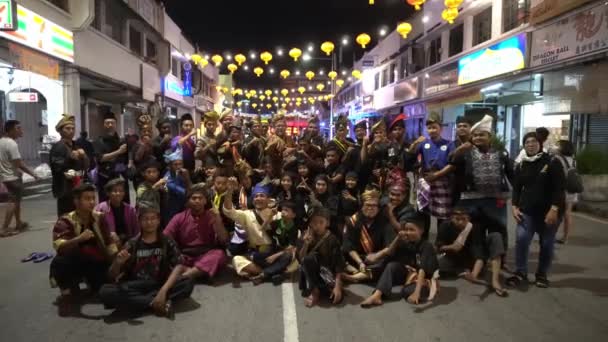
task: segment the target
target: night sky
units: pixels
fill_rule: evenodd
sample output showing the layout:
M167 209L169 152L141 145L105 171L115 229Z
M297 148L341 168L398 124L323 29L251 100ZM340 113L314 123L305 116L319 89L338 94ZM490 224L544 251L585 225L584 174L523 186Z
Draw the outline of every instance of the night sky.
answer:
M262 66L263 62L259 60L246 62L250 68L249 72L239 69L235 74L235 81L242 86L248 85L277 86L280 78L278 72L282 69L288 69L293 73L297 68L301 71L312 70L316 72L322 69L326 72L330 70L331 62L322 60L295 63L286 53L290 48L297 47L306 52L307 45L314 44L314 51L310 57L326 57L320 49L320 45L323 41L330 40L336 45L336 50L344 37L349 37L349 43L343 50L343 69L352 67L354 52L359 59L364 50L354 42L354 37L360 33L368 33L372 38L372 46L380 38L379 31L384 27L389 32L395 29L398 22L405 19L413 12L413 8L403 0L375 0L375 5L370 6L367 0L264 0L260 1L244 0L237 1L223 0L163 0L169 15L181 28L186 36L202 50L211 53L231 54L242 53L249 57L249 53L254 51L258 54L266 49L274 55L270 64L276 71L274 75L270 75L267 66L263 77L257 78L251 71L254 66ZM282 58L276 54L278 47L286 51ZM222 65L222 73L226 72L226 60Z

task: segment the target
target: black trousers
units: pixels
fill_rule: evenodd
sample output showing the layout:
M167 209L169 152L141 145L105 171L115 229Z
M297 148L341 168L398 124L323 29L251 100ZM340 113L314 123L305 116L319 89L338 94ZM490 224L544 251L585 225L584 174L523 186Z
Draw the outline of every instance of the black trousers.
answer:
M308 295L313 289L319 289L322 294L329 294L332 289L327 277L321 277L321 267L315 254L314 253L304 257L301 261L300 271L299 288L304 296Z
M159 291L163 284L153 280L135 280L133 281L127 281L116 284L106 284L100 290L99 295L103 304L109 307L119 307L128 309L139 312L147 310ZM193 282L188 278L182 278L168 291L167 300L178 301L190 297L193 290Z
M50 265L50 276L52 281L54 281L61 290L72 289L76 289L82 281L85 281L93 291L97 292L102 285L106 282L109 263L105 261L94 260L78 254L73 254L69 255L57 255L52 261Z
M386 266L380 276L375 288L381 292L383 296L388 296L392 293L392 288L397 285L402 285L405 283L407 275L407 270L403 264L395 261L390 261Z
M57 214L58 218L62 217L62 216L75 210L74 198L72 193L71 192L69 193L64 195L64 196L57 198Z
M291 253L283 253L274 263L270 264L266 262L266 258L275 253L261 253L255 252L252 256L253 262L257 265L263 268L263 273L266 278L270 278L275 275L282 274L292 262L292 257Z
M474 258L468 255L458 254L447 254L439 259L439 268L441 276L456 276L468 269L471 271L477 258L486 261L505 255L505 246L502 233L496 232L492 232L487 235L485 240L482 245L472 247L476 250ZM467 253L466 250L460 253Z

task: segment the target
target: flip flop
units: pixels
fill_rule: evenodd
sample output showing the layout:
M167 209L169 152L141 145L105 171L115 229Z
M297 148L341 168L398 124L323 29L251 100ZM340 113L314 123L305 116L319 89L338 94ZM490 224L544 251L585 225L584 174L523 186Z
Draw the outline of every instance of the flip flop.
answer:
M37 258L39 253L38 252L34 252L30 254L25 258L21 259L22 264L23 263L31 261Z
M52 258L53 256L53 254L49 253L41 253L37 255L37 257L32 261L35 263L40 263L47 260Z
M502 298L504 298L508 297L508 293L507 290L503 289L495 288L496 287L491 287L491 288L495 293L498 296Z

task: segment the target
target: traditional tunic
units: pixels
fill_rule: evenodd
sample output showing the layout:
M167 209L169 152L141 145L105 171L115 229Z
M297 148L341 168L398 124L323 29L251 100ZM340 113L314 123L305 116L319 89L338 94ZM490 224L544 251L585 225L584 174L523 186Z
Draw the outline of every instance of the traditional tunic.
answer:
M186 204L187 198L186 200L187 190L186 183L183 176L177 174L169 170L164 176L167 181L167 197L166 210L163 210L163 215L165 218L165 222L167 222L175 215L180 212L184 210Z
M165 235L171 237L177 244L184 258L184 265L196 268L212 277L224 266L227 260L224 250L213 227L214 224L221 224L220 216L211 211L207 210L199 216L194 216L191 209L186 210L174 216L164 231Z
M107 200L107 195L104 188L107 182L122 175L126 179L126 174L128 158L127 153L123 154L111 161L101 162L103 155L117 151L124 142L117 134L110 136L106 135L100 136L98 140L94 143L96 161L97 163L97 188L100 202ZM129 196L127 196L125 201L129 202ZM124 190L128 193L127 189Z
M122 213L122 217L115 216L115 210L108 201L100 203L96 206L95 211L102 213L105 226L106 226L109 231L117 234L120 238L122 242L133 238L139 234L140 230L139 224L136 211L132 206L127 203L122 203L121 207ZM119 221L121 222L125 231L121 231Z
M171 150L174 151L179 147L182 148L184 168L186 168L191 174L195 168L195 161L194 154L196 146L196 142L195 137L190 137L192 138L187 140L180 146L179 140L183 138L186 135L180 135L173 138L171 142Z
M57 199L57 215L60 217L74 210L74 199L72 193L73 188L81 182L86 172L86 160L76 160L71 157L71 152L79 148L72 142L66 142L62 140L52 145L50 152L50 165L52 176L52 189L54 197ZM72 179L67 179L64 173L69 170L73 170L77 172L77 176Z

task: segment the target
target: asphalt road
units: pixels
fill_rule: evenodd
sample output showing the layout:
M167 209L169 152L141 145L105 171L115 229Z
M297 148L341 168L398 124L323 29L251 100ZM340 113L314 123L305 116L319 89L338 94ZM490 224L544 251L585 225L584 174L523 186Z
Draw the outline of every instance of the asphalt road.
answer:
M558 247L550 280L553 286L549 289L530 288L526 291L511 290L509 298L499 298L479 286L474 286L460 280L442 282L438 299L433 303L414 308L403 300L387 302L383 307L365 310L357 305L373 289L364 285L349 286L344 303L339 307L319 307L311 309L304 307L295 283L286 283L277 287L267 284L255 287L249 282L238 280L228 269L211 285L196 285L192 300L178 306L175 321L150 316L140 317L114 317L99 304L86 304L79 317L60 318L54 303L59 291L50 288L48 281L48 261L40 264L21 263L20 259L34 251L52 251L50 231L54 221L55 201L46 195L25 201L25 215L33 227L30 231L15 237L0 240L0 341L199 341L311 341L492 341L607 341L608 334L608 222L577 216L570 244ZM535 271L538 246L533 242L530 272Z

